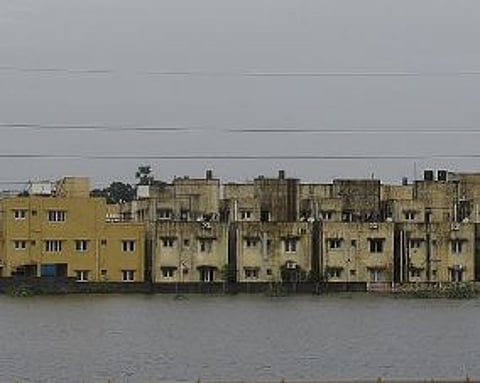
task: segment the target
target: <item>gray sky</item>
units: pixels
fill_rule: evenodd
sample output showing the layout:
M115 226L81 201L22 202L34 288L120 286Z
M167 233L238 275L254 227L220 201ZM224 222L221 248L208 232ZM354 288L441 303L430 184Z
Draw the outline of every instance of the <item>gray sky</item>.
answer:
M480 1L472 0L77 0L0 0L0 124L28 123L42 125L100 125L110 129L40 129L0 126L0 154L167 155L401 155L476 154L480 132L458 132L458 128L480 129L480 47ZM64 175L90 175L96 184L119 179L131 182L138 163L151 163L157 177L168 179L175 175L199 176L209 167L226 181L243 180L260 174L274 175L279 168L306 181L327 181L334 177L369 177L372 173L386 181L398 182L403 175L412 177L415 161L419 174L424 167L469 171L480 170L475 159L363 160L254 160L250 161L212 160L164 160L16 159L0 158L0 181L54 178ZM325 129L354 131L341 133L298 132L266 133L232 132L228 129ZM185 128L179 131L145 131L116 129L137 126ZM419 128L437 130L425 133L405 133L400 130ZM383 128L384 132L365 132L366 128Z

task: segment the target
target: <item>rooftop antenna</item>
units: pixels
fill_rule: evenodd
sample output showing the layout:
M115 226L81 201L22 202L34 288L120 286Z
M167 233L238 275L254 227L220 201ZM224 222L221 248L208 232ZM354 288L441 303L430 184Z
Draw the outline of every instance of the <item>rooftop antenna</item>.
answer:
M417 180L417 164L415 160L413 163L413 179L416 180Z

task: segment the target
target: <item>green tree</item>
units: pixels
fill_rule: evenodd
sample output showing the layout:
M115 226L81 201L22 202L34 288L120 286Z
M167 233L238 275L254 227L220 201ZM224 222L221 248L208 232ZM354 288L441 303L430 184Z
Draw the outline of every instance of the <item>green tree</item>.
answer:
M120 182L112 182L107 188L103 189L95 189L91 191L90 195L93 197L101 197L106 198L108 204L112 204L129 202L134 199L136 194L135 189L132 185Z

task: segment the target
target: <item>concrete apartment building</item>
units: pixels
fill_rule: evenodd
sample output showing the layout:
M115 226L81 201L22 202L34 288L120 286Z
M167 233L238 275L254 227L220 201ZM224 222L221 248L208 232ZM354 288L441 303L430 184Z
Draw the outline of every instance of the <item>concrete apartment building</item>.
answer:
M1 254L1 277L19 276L30 277L69 277L84 281L138 282L144 280L144 225L127 222L119 222L108 208L103 198L91 198L88 178L68 177L62 179L52 186L49 182L33 184L28 195L3 198L0 202L1 210L1 228L0 232Z
M307 222L260 222L242 222L231 225L234 232L233 250L231 249L232 272L236 282L256 282L260 281L277 283L282 281L297 282L306 281L310 270L311 260L311 234Z
M146 279L153 282L212 282L224 280L225 269L228 262L227 255L228 244L227 225L219 221L220 188L220 180L213 177L213 173L207 170L205 178L178 177L170 183L153 181L148 184L137 186L137 199L120 207L123 221L132 221L144 225L146 232L146 268Z
M339 179L327 184L303 184L297 178L285 178L285 171L279 171L278 177L271 178L260 176L250 182L221 184L208 170L204 178L175 178L171 184L148 185L139 187L139 199L124 207L126 215L147 225L147 238L150 238L151 277L154 282L189 282L228 281L233 283L258 282L305 281L316 277L333 282L433 282L472 281L479 278L475 272L480 196L480 175L456 173L425 171L424 179L409 183L404 181L402 185L383 185L377 179Z

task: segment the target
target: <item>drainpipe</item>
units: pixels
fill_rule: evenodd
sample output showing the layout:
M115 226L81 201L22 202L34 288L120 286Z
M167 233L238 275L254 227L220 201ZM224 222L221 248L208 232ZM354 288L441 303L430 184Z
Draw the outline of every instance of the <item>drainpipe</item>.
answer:
M99 242L97 237L95 240L95 253L96 271L96 279L98 283L100 281L99 260Z
M155 283L156 282L156 278L157 256L157 249L158 225L159 223L156 216L155 215L155 219L153 223L154 227L154 233L153 238L151 238L150 244L149 244L151 248L150 251L151 252L150 257L151 258L150 263L151 283ZM148 224L149 228L148 230L151 234L151 224Z
M404 232L403 228L400 232L400 251L399 274L399 280L401 284L403 281L403 264L405 244L404 243Z
M430 282L431 280L432 258L431 249L431 228L430 217L426 222L426 262L426 276L427 282Z
M236 222L238 219L238 202L239 201L235 200L233 202L233 211L232 218L233 222Z
M152 247L151 254L151 263L150 267L151 279L151 283L156 283L156 270L157 266L156 262L157 246L158 228L157 205L157 200L153 198L152 202L153 208L152 216L153 214L154 232L154 236L151 242L150 246ZM148 231L151 233L151 224L150 222Z

